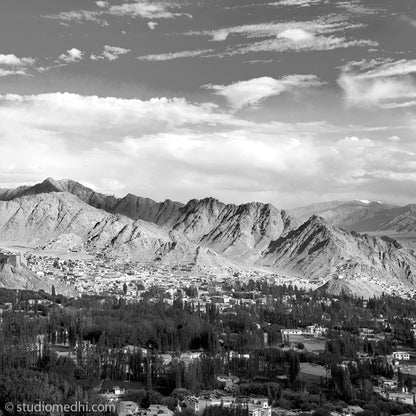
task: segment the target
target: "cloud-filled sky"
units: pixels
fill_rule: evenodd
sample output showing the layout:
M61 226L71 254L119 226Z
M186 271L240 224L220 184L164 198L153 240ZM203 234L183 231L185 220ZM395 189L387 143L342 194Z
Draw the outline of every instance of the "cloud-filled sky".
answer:
M185 202L190 199L213 196L227 202L263 201L288 208L325 200L358 198L404 204L416 201L416 6L412 0L38 0L1 0L0 12L0 188L39 182L47 177L75 179L102 192L121 196L129 192L159 200L168 198Z

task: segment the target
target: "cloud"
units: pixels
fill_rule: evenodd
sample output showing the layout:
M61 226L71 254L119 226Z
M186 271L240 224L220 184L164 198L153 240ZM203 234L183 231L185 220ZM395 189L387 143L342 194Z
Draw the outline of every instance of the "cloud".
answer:
M34 58L26 57L20 58L13 54L0 54L0 77L3 77L11 75L28 75L28 69L36 63L36 61Z
M158 23L153 21L151 21L147 23L148 27L152 30L153 30L157 27Z
M235 110L241 109L243 107L258 104L266 98L282 94L297 88L304 88L322 85L315 75L289 75L280 79L276 79L269 77L265 77L257 78L246 81L240 81L226 86L222 85L206 85L205 88L213 90L219 95L224 96Z
M279 38L287 39L295 43L299 43L311 41L314 39L314 35L311 33L302 29L298 28L292 28L294 29L289 29L285 30L277 35L278 39Z
M324 3L328 3L328 0L281 0L271 3L269 3L269 5L276 6L285 6L304 7L308 7Z
M34 64L35 63L35 59L31 58L20 58L13 54L0 54L0 66L17 67L29 66Z
M26 71L25 70L17 69L4 69L0 68L0 77L2 77L12 75L27 75Z
M100 24L102 26L108 26L108 17L112 16L136 18L138 17L146 19L170 19L182 16L192 17L189 13L175 12L176 5L166 1L140 0L113 5L106 1L96 1L97 10L73 10L51 15L44 15L43 18L56 20L66 24L70 22L78 23L93 22Z
M200 32L196 31L187 32L186 35L197 35L208 36L219 41L226 40L231 35L239 35L248 39L256 38L263 38L276 37L280 34L290 30L301 30L309 32L315 35L328 35L353 29L362 28L364 24L356 23L352 23L346 20L344 16L336 16L332 15L328 17L299 22L299 21L261 23L236 26L204 31Z
M199 50L190 50L177 52L173 52L162 54L154 54L142 56L138 57L139 60L144 61L166 61L184 58L199 57L215 52L211 49L201 49Z
M100 9L100 11L76 10L72 10L52 15L42 15L43 18L52 20L56 20L65 25L67 25L71 22L81 24L87 22L94 22L102 26L108 26L108 22L102 17L103 13ZM100 4L106 2L99 2Z
M76 48L73 48L68 50L67 49L66 53L61 54L58 58L58 61L64 62L68 64L71 63L77 62L83 59L83 52Z
M126 48L110 46L105 44L103 52L101 55L91 55L91 59L96 61L104 59L110 61L114 61L116 60L122 55L128 54L132 50Z
M380 138L393 136L396 132L379 131L372 133L374 137L366 137L359 125L352 131L322 122L308 123L287 123L275 121L256 122L244 120L224 112L212 103L193 104L182 98L156 98L145 100L90 96L64 93L33 95L0 95L0 119L4 121L0 133L0 145L3 161L0 167L0 183L20 184L38 181L48 176L60 178L69 177L87 183L104 192L121 194L131 192L160 200L169 197L185 201L191 198L212 195L226 201L239 202L254 200L273 202L277 207L295 206L312 200L332 198L350 198L387 200L416 198L416 192L411 185L414 180L416 143L402 130L400 134L401 141L394 141Z
M367 61L352 63L344 67L338 81L339 84L343 90L347 101L350 105L361 106L372 106L389 109L413 106L416 98L416 81L413 75L416 74L416 60L401 60L384 62L374 61L367 62Z
M412 27L416 28L416 19L413 19L407 16L402 16L402 18L401 19L406 22L410 24Z
M211 37L211 41L220 42L228 40L230 36L237 36L242 37L249 41L244 44L240 44L236 46L230 46L219 56L227 56L239 54L244 54L252 52L275 52L292 51L296 52L308 50L331 50L341 48L370 46L373 47L379 45L374 41L365 39L347 38L345 33L354 29L358 29L364 27L363 23L350 22L343 16L336 16L332 15L327 17L308 21L277 22L237 26L217 29L212 31L192 32L187 32L186 35L199 35Z
M336 3L337 7L341 8L352 14L365 15L370 15L379 13L383 10L382 9L374 7L374 6L370 8L363 5L361 1L362 0L350 0L346 1L340 1Z
M131 3L124 3L120 5L116 5L108 7L108 13L111 15L122 16L139 17L151 19L168 19L176 17L181 15L181 13L174 13L169 10L169 6L165 2L151 1L136 1Z
M110 6L109 2L108 1L104 1L100 0L98 1L96 1L96 5L100 8L106 8Z

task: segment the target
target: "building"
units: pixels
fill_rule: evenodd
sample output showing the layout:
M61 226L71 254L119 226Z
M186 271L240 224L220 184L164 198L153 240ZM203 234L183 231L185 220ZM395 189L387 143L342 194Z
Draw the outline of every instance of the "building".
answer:
M234 408L241 406L247 409L248 416L271 416L271 406L269 405L268 398L255 398L251 397L242 399L237 402L235 397L230 396L208 395L207 396L199 397L192 396L186 397L184 401L185 407L190 409L198 415L201 415L207 407L215 406L227 408Z
M312 334L316 336L320 336L326 334L326 333L328 330L327 328L319 325L309 325L311 326L307 326L306 329L305 333L308 334Z
M247 403L248 411L249 416L271 416L271 407L269 404L268 398L250 398Z
M14 267L19 267L26 266L26 260L24 256L20 253L1 253L0 251L0 265L3 264L8 264Z
M301 329L282 329L281 331L283 336L294 335L301 335L303 334L303 330Z
M122 416L137 415L139 414L139 407L137 403L130 401L121 401L117 403L116 410L118 416Z
M392 353L394 361L395 360L410 360L410 353L402 351L396 351Z
M189 396L184 399L184 403L185 407L190 409L196 414L202 414L207 407L218 406L227 407L229 408L235 405L235 398L230 396L209 395L205 395L202 397Z

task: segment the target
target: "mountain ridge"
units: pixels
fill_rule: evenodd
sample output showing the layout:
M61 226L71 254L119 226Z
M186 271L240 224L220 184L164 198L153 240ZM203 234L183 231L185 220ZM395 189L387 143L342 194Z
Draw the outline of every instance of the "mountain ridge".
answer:
M298 219L289 211L281 210L270 204L255 202L237 205L224 203L214 198L194 199L180 205L168 200L160 203L130 194L123 198L113 200L73 181L55 181L48 179L37 186L17 188L18 192L0 191L0 241L30 244L42 248L72 249L93 251L115 256L173 264L185 263L216 267L265 268L288 275L326 282L328 288L334 292L342 289L360 290L360 283L375 291L380 290L380 284L398 284L410 287L416 287L416 253L390 237L375 237L339 227L333 217L325 218L316 214L304 221ZM377 202L356 201L336 206L338 202L314 206L327 212L335 209L348 214L343 218L364 221L380 210L398 210L397 223L409 228L416 214L416 204L403 207L388 207ZM118 212L113 212L121 200L126 203ZM134 219L130 216L139 216L144 218ZM92 206L101 205L107 209Z

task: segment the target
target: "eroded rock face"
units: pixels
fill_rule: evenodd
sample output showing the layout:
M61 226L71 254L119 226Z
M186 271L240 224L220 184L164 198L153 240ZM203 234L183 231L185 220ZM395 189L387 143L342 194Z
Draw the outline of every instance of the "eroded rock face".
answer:
M375 237L342 230L334 226L324 219L318 216L312 216L309 220L287 235L270 243L269 247L262 253L262 257L259 261L260 264L282 269L292 274L314 278L323 277L335 279L339 276L346 281L354 276L359 278L363 277L379 279L386 282L395 282L399 281L406 285L414 285L416 281L416 258L414 252L404 247L393 239L382 237Z
M179 211L179 215L172 223L172 228L192 241L195 241L216 251L237 260L255 261L265 247L273 240L293 229L298 225L297 220L285 211L279 210L270 204L264 204L255 202L241 205L224 204L212 198L208 198L201 200L192 200Z

